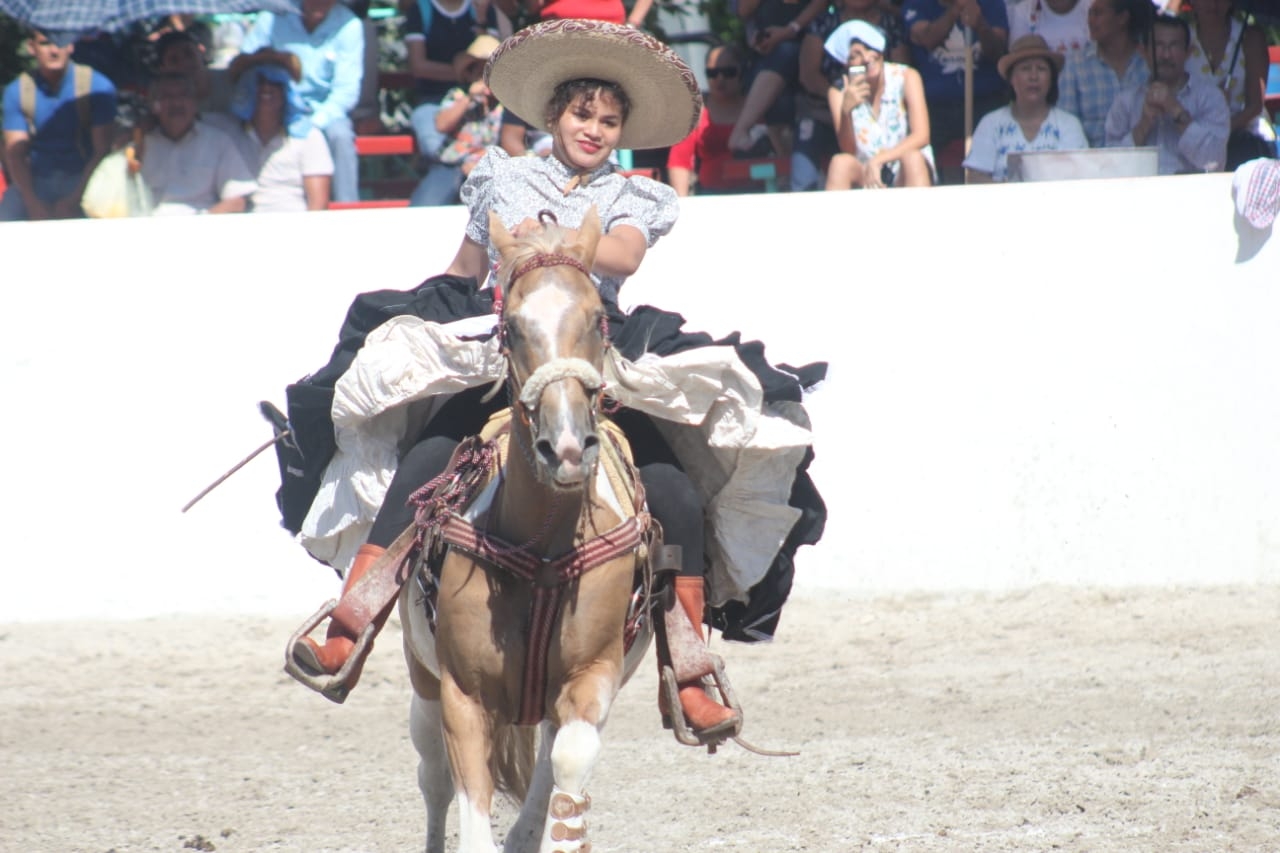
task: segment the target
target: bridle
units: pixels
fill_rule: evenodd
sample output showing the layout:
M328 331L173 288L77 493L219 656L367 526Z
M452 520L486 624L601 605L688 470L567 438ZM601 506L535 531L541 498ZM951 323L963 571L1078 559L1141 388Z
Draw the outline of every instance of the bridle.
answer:
M600 409L605 382L599 370L585 359L574 357L554 358L538 367L523 381L518 380L511 361L509 324L505 316L505 299L496 308L501 317L498 331L500 346L506 362L506 373L513 410L530 435L529 445L516 438L530 465L534 464L532 446L536 445L538 427L537 408L543 393L550 384L567 379L575 379L584 387L590 399L590 426L594 430ZM567 266L577 270L590 280L590 270L580 259L565 254L551 252L535 254L518 265L507 280L505 289L509 294L522 276L534 270L558 266ZM600 333L606 350L609 346L607 319L602 311L599 319ZM542 222L557 222L554 214L544 209L537 217Z

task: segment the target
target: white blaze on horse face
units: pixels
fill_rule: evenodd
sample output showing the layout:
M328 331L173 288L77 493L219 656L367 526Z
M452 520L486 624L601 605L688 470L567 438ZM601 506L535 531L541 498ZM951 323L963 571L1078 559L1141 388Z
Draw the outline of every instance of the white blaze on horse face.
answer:
M545 460L556 483L563 486L574 486L584 482L588 466L583 462L586 444L584 430L588 428L588 422L575 417L574 407L567 398L567 385L555 381L544 390L544 400L538 403L539 419L538 431L548 443L556 461ZM543 287L532 292L521 303L517 312L521 326L536 351L540 351L546 360L568 357L575 354L561 351L558 343L565 320L577 309L572 294L561 287Z

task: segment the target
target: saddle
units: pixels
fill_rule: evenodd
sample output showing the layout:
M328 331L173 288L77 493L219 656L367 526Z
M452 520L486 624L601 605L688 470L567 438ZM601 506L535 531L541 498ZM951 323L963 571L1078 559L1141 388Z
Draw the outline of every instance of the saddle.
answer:
M359 638L347 664L334 676L317 676L304 672L289 657L285 670L303 684L328 696L343 690L348 673L359 670L372 647L375 617L386 610L410 577L416 577L429 625L435 630L437 578L445 549L456 549L534 585L534 604L530 618L519 724L532 725L540 721L544 701L547 652L567 584L594 568L628 553L636 553L636 575L623 637L627 651L643 633L647 622L654 626L665 706L679 709L679 684L695 680L718 692L722 703L742 714L719 656L711 654L675 599L673 579L681 564L680 546L664 545L660 526L648 513L644 491L622 430L607 419L598 424L602 438L595 489L625 514L628 506L633 512L622 524L554 558L543 559L475 527L473 522L485 511L496 493L500 461L509 450L511 411L505 408L492 416L480 434L459 443L445 472L409 499L420 507L414 524L407 528L339 602L331 601L294 633L289 648L340 607L347 613L343 622L356 627ZM692 730L679 712L667 721L681 744L714 748L739 733L739 729L706 735Z

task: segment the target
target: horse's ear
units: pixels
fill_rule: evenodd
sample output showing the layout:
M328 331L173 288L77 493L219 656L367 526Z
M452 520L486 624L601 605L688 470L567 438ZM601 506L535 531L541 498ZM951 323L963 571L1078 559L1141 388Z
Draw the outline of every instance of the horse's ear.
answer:
M577 248L582 257L580 258L589 269L593 264L596 251L601 234L601 225L597 209L593 203L588 209L578 230Z
M494 211L490 210L488 214L490 241L504 259L514 248L516 240L506 228L499 217Z

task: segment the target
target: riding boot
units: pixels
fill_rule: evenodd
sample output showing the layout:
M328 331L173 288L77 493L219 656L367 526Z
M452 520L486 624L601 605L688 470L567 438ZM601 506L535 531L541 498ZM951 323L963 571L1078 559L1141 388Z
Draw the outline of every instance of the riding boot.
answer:
M696 732L701 732L721 726L737 717L737 712L717 702L708 695L701 682L698 680L679 684L679 697L684 715L690 726ZM705 607L704 583L702 576L678 575L675 579L675 594L699 637L704 637L702 619Z
M336 674L347 661L358 638L357 634L337 621L331 619L326 632L326 640L322 645L308 636L302 638L293 648L293 657L304 669L316 674ZM344 582L343 597L354 587L378 558L385 553L385 548L369 544L360 547ZM380 631L390 611L390 607L374 620L375 634ZM347 687L354 688L361 671L352 671Z

